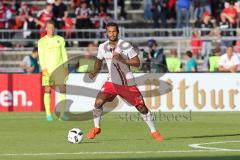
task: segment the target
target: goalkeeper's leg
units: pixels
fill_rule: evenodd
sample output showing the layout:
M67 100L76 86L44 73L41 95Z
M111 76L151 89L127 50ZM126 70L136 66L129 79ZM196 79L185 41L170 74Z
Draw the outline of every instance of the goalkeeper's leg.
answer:
M45 87L44 91L45 89L44 97L44 103L46 115L46 117L48 121L52 121L53 119L53 117L52 117L50 108L51 104L50 96L51 92L51 87L49 86L45 86Z

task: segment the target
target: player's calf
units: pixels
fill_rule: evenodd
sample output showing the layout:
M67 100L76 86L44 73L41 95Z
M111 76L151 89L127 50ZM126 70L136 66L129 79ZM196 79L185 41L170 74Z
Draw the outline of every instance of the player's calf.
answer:
M158 141L162 141L164 139L163 136L156 130L153 120L154 122L154 119L151 113L147 108L145 104L141 104L141 105L136 106L137 110L141 113L141 116L148 126L151 132L152 137L156 140Z
M103 112L103 111L102 107L98 108L94 108L93 111L93 116L94 124L95 128L100 128L100 124L101 116Z
M51 102L50 100L51 88L50 86L45 86L44 91L45 89L44 98L44 103L46 115L47 121L52 121L53 119L52 115L51 114L50 106Z
M94 128L93 128L88 132L87 137L89 139L94 139L96 135L100 133L101 131L100 124L101 116L103 112L103 111L102 107L98 107L100 108L94 108L93 110L93 114Z
M88 132L87 137L89 139L94 139L96 135L100 133L101 131L100 126L101 116L103 112L103 108L102 107L107 100L107 96L100 94L98 94L97 99L96 97L94 108L92 112L93 112L93 118L94 124L94 128L93 128Z

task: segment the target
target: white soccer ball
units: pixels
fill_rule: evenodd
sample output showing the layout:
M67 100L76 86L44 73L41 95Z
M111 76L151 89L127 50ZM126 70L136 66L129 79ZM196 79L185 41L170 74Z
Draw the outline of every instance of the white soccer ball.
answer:
M80 143L83 139L83 133L80 129L76 128L72 128L74 129L69 130L68 135L68 141L71 143L76 144Z

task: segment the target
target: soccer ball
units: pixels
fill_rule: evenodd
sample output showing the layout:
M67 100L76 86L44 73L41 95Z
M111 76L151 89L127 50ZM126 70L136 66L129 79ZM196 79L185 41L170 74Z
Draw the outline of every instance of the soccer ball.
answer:
M68 142L75 144L76 144L80 143L83 139L83 133L80 129L76 128L72 128L74 129L69 130L68 135Z

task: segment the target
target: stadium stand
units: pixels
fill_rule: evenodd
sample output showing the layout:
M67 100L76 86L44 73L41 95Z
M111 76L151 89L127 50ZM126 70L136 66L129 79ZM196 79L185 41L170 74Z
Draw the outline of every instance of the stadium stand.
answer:
M178 7L181 1L177 5L175 0L156 0L153 4L151 0L120 0L117 9L117 16L114 7L115 9L114 0L96 0L86 1L87 6L85 10L80 0L74 0L70 1L64 0L63 1L67 8L68 16L63 15L57 18L63 18L62 25L57 32L66 38L69 56L72 57L86 54L88 44L93 42L98 43L105 40L104 33L104 24L110 21L116 21L120 26L120 36L138 46L141 58L144 63L149 63L144 60L144 53L147 47L149 39L154 39L165 55L169 54L171 49L176 49L178 58L181 58L184 65L186 61L182 57L189 49L197 60L199 66L198 71L206 71L209 54L206 55L202 53L205 42L209 42L212 44L207 46L211 55L213 49L220 45L223 55L226 42L233 43L236 41L236 46L239 45L239 7L240 1L226 3L225 1L207 0L202 3L197 3L197 1L192 1L189 5L188 11L189 17L188 26L177 25L179 17L175 14L180 12L182 6ZM52 10L51 6L44 0L31 0L19 1L5 0L0 2L0 72L21 72L19 66L23 58L27 55L31 54L32 48L36 45L37 41L43 32L44 25L44 20L54 18L52 14L47 10ZM213 27L209 28L201 17L209 17L209 22ZM161 7L161 11L153 7L155 6ZM226 19L227 22L221 20L219 19ZM85 14L87 14L86 18L83 18ZM232 17L228 15L235 15ZM115 20L116 17L119 19Z

